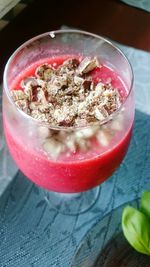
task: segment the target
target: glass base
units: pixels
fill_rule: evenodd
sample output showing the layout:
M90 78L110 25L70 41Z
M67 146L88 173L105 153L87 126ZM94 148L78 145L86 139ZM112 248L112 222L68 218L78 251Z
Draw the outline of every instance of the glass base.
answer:
M81 214L89 210L96 202L99 197L100 189L101 188L97 187L96 188L80 193L59 193L43 190L41 190L44 198L48 205L52 208L52 207L56 209L59 213L66 215L76 215Z

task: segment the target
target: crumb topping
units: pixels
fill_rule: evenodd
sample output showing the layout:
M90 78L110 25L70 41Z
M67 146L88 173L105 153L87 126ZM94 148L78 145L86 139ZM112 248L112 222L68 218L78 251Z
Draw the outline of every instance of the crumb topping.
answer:
M54 126L65 126L69 127L74 126L85 126L88 124L98 121L102 121L119 108L121 104L121 98L116 88L113 87L110 79L105 84L100 81L96 84L92 78L92 71L97 67L101 67L96 57L92 58L87 57L80 61L76 58L68 59L56 68L51 65L46 63L39 66L35 71L35 76L26 78L27 79L22 80L21 85L23 90L11 90L11 96L17 107L26 113L39 121L48 123Z

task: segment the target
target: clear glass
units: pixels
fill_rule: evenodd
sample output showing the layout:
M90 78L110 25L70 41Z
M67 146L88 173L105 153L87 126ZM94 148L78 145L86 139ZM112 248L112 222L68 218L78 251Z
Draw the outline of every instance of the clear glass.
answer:
M123 159L126 153L131 138L134 116L133 75L131 67L127 59L121 51L111 43L102 37L86 32L74 30L59 30L40 35L30 40L17 49L8 61L5 68L4 75L3 106L3 119L5 136L10 153L25 176L44 190L40 189L48 203L52 203L55 207L59 208L60 212L74 214L85 211L94 204L98 196L98 186L112 175ZM101 63L112 69L122 80L126 89L126 96L120 109L107 119L99 124L94 124L79 128L53 127L45 123L41 123L18 109L10 97L10 91L17 76L27 68L38 61L43 62L48 58L56 58L66 56L80 56L84 57L88 56L92 57L96 56ZM79 144L81 149L77 152L72 149L72 136ZM59 144L53 141L54 135L59 135ZM59 154L62 144L65 145L65 152ZM75 201L70 201L73 196ZM56 192L63 193L58 195ZM47 146L47 137L49 142ZM46 135L49 131L49 136Z

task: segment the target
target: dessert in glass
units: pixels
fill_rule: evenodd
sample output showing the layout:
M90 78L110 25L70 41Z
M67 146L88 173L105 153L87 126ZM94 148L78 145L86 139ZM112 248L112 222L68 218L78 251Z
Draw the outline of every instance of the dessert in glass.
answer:
M111 176L123 160L130 142L132 132L134 117L133 76L132 69L125 55L109 41L99 36L86 32L75 30L60 30L42 34L28 41L17 49L7 62L4 73L3 108L3 123L5 136L10 153L20 169L27 178L40 187L48 203L52 203L60 212L74 214L85 211L94 204L98 195L99 185Z

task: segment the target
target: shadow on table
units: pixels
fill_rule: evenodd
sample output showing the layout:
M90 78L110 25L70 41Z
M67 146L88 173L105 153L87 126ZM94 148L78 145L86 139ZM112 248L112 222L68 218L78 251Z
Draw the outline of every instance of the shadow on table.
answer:
M113 239L109 241L109 242L100 254L94 266L95 267L149 267L150 265L150 260L149 256L144 255L135 251L128 243L121 232Z

